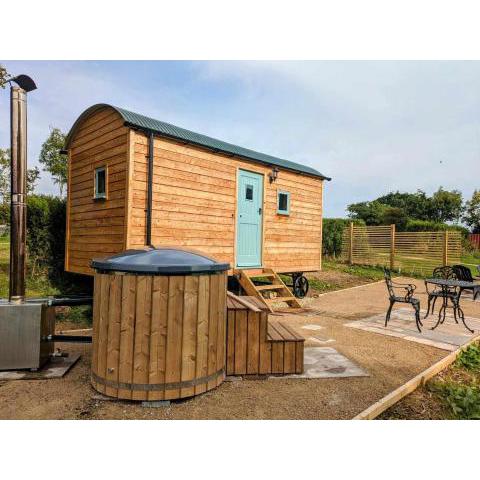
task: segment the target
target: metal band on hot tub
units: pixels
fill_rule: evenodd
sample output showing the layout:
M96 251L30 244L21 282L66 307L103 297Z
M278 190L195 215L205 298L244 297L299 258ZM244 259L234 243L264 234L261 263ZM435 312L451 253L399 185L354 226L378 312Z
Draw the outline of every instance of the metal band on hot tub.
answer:
M148 391L163 391L183 388L187 388L207 383L215 379L226 372L223 368L210 375L187 381L185 381L157 384L145 384L117 382L115 381L105 379L92 372L91 376L94 381L109 387L127 390Z

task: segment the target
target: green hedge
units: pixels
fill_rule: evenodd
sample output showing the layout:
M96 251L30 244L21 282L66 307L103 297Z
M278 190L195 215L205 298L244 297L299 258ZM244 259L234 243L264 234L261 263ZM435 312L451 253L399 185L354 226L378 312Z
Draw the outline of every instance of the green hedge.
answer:
M342 252L342 238L344 229L349 225L352 220L351 219L335 218L325 218L323 221L323 227L322 242L323 256L339 257ZM364 220L354 220L354 224L365 225Z
M468 229L462 226L458 225L448 225L448 224L430 221L416 220L409 220L406 225L405 231L411 232L422 231L442 231L446 230L453 231L459 231L465 239L470 233Z
M29 268L32 275L45 274L52 285L57 288L63 293L71 293L90 292L92 287L92 279L86 276L67 273L64 269L65 235L66 231L66 200L61 198L45 195L29 195L27 199L27 243Z

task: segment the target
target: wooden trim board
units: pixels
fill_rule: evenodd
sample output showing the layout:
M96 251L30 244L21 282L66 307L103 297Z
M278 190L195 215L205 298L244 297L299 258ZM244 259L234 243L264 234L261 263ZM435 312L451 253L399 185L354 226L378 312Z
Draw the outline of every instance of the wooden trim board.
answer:
M406 396L416 390L419 386L423 385L430 379L452 364L457 358L461 351L480 339L480 335L477 335L468 342L449 354L445 357L404 384L381 399L354 417L353 420L373 420L382 413Z

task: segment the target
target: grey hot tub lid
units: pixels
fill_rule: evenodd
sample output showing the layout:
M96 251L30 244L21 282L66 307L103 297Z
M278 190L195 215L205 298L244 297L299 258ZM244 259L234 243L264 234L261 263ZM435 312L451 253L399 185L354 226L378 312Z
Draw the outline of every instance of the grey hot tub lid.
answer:
M177 248L172 248L164 247L162 248L138 249L131 249L109 257L93 259L91 265L94 269L104 271L111 271L152 274L161 274L165 275L176 274L209 273L228 270L231 266L227 263L221 263L199 252Z

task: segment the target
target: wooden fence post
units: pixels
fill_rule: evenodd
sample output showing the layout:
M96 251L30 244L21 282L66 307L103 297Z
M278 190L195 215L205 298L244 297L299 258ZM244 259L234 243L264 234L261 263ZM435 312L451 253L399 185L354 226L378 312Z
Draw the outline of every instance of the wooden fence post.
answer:
M391 224L390 233L390 270L394 270L395 266L395 238L396 228L395 224Z
M443 265L446 266L448 265L448 231L446 230L444 231L443 244Z
M353 265L353 256L354 236L354 223L352 222L350 222L350 234L349 238L350 242L349 255L349 264L352 265Z

